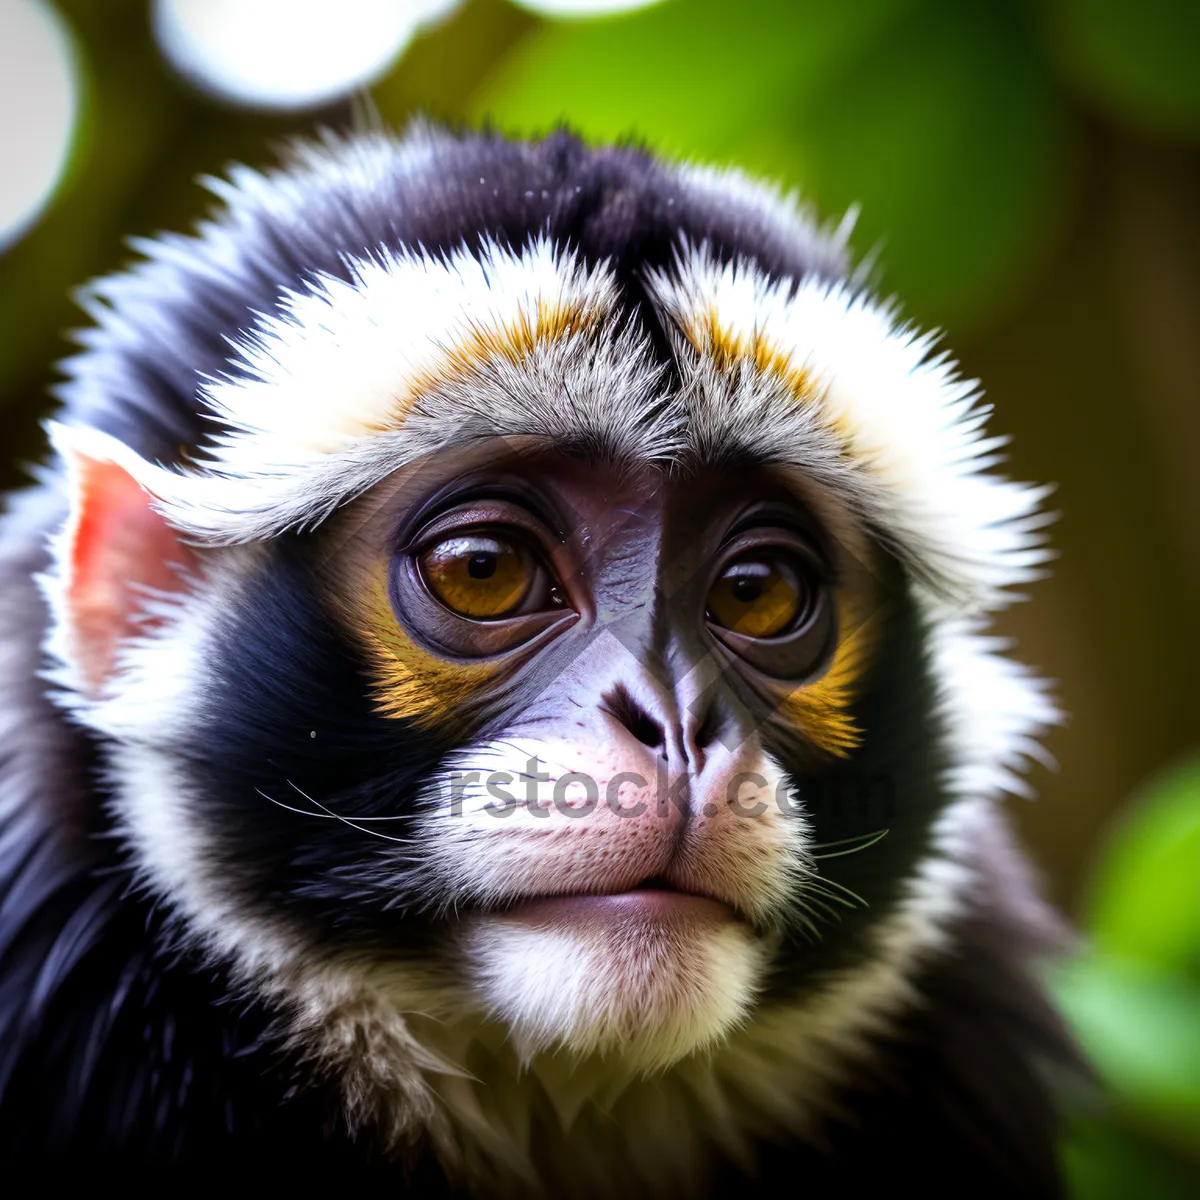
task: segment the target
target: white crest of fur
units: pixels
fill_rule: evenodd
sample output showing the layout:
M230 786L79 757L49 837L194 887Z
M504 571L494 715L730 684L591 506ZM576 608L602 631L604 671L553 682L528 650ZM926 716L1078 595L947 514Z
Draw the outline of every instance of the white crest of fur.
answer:
M240 341L232 375L204 387L204 399L230 430L215 439L217 471L242 477L291 472L325 456L345 451L359 439L400 426L419 396L418 383L446 366L450 357L480 335L505 339L516 326L536 327L541 313L569 310L595 319L610 313L616 298L611 274L603 268L589 272L541 236L518 253L487 242L477 256L463 247L443 258L417 252L380 252L376 259L347 261L348 281L324 275L310 281L304 290L284 292L278 315L261 318L254 330Z
M748 259L719 264L705 248L681 247L675 267L649 277L651 296L695 347L681 346L682 393L667 392L642 337L614 327L620 297L608 268L587 268L542 236L516 251L485 243L478 258L465 247L441 258L413 250L347 262L347 279L322 276L291 292L239 342L227 376L207 382L202 395L225 428L207 445L210 461L176 472L124 463L156 495L162 512L186 535L218 545L270 537L285 528L315 523L395 469L463 438L533 434L551 439L597 430L638 458L670 457L686 446L700 451L732 429L760 456L793 463L845 494L862 518L914 565L917 578L936 581L925 597L930 608L982 611L1006 603L1008 589L1036 577L1045 558L1038 507L1048 492L991 474L1002 440L985 436L986 408L946 355L854 284L819 278L770 280ZM781 239L809 241L833 260L841 256L845 229L825 237L793 203L735 173L679 168L680 186L703 193L727 192ZM577 314L531 348L515 336L513 357L487 350L555 311ZM703 351L709 331L748 359L735 383L718 379L721 367ZM758 346L807 383L799 397L776 372L753 369Z
M601 322L617 303L613 278L604 265L590 270L539 237L517 253L488 242L477 256L464 248L440 258L417 251L381 252L375 260L347 260L348 281L324 275L283 296L278 314L264 317L237 345L228 375L208 382L201 393L224 428L204 447L210 461L181 470L158 467L95 431L80 431L90 451L120 463L156 497L158 509L184 534L210 544L233 544L271 537L287 528L316 523L399 467L461 439L531 435L563 439L589 428L659 453L666 445L662 431L638 439L658 378L642 336Z
M753 363L757 349L783 360L788 370L808 383L806 395L795 399L799 414L822 427L858 480L849 481L871 521L900 551L984 606L1002 604L1004 588L1035 578L1046 557L1037 531L1046 523L1036 510L1047 491L987 474L1002 440L983 435L986 413L974 384L960 378L952 361L932 351L933 339L897 322L894 313L859 290L817 279L772 281L747 260L719 264L705 248L683 248L673 270L655 273L650 279L652 294L702 358L712 337Z

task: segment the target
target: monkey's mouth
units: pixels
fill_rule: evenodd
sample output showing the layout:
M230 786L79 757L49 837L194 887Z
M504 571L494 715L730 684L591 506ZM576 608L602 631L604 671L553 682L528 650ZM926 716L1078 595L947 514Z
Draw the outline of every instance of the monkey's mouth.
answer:
M544 895L515 901L505 910L509 917L535 926L560 929L567 926L581 930L603 926L640 926L691 927L723 925L740 919L732 905L712 896L678 889L662 878L655 875L624 891Z

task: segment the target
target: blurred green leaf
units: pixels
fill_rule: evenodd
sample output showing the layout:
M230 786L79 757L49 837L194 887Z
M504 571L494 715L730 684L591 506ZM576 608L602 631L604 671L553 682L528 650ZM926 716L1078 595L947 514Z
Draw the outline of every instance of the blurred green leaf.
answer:
M1197 1193L1197 1173L1182 1162L1164 1154L1159 1146L1135 1132L1095 1118L1075 1117L1062 1152L1071 1196L1079 1200L1128 1200L1132 1197L1147 1197L1156 1200L1193 1200Z
M1197 49L1200 45L1200 2L1187 0L1058 0L1053 13L1053 30L1057 51L1068 71L1112 113L1157 133L1193 134L1200 130L1200 70L1197 63Z
M736 163L798 185L830 216L861 202L860 246L884 245L885 281L919 317L938 322L973 315L1029 274L1057 231L1069 158L1064 117L1055 89L1009 8L998 4L964 6L944 0L870 0L854 5L750 0L734 8L717 0L678 0L622 19L542 27L521 43L473 98L474 116L492 115L504 128L532 133L565 119L589 137L607 139L637 133L667 153Z
M5 296L22 296L22 303L6 305L0 349L0 407L18 393L24 378L64 352L58 333L65 326L79 324L79 314L67 292L107 265L124 229L120 227L134 190L144 185L144 171L177 122L181 102L171 94L147 104L144 41L129 31L143 15L127 0L103 15L90 13L87 5L59 4L80 46L76 66L84 89L81 122L66 175L40 223L36 235L19 242L0 259L0 288Z
M1069 158L1065 118L1052 82L1026 43L1023 29L999 6L928 4L847 65L832 84L814 93L798 112L795 137L819 202L836 210L858 200L862 205L860 236L866 244L881 243L885 280L919 316L936 321L977 319L980 309L996 305L1040 263L1060 226Z
M1058 999L1111 1099L1114 1111L1106 1121L1094 1120L1086 1137L1069 1142L1064 1153L1079 1196L1102 1198L1139 1194L1170 1196L1196 1194L1197 1174L1155 1142L1193 1153L1200 1149L1200 816L1200 763L1190 763L1164 777L1138 800L1112 834L1095 870L1087 925L1096 949L1063 966L1055 981Z
M747 0L735 8L723 0L676 0L620 18L544 25L512 53L474 98L474 116L493 116L505 127L529 131L544 130L564 120L595 140L639 136L669 153L720 159L736 153L743 140L783 121L779 110L821 83L856 48L885 31L900 14L917 6L917 0L865 0L860 4L836 6L812 1Z
M1088 926L1100 953L1145 961L1182 972L1190 971L1200 983L1200 762L1193 762L1166 776L1117 828L1095 871L1092 885Z
M1089 955L1064 966L1057 977L1056 990L1059 1001L1102 1078L1123 1106L1170 1130L1181 1138L1200 1131L1200 988L1189 980L1128 960Z

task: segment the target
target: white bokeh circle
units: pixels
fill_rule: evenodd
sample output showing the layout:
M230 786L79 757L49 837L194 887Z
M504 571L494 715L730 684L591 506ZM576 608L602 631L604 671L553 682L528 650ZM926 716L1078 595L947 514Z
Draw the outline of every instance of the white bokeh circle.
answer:
M554 18L580 18L619 14L661 3L663 0L513 0L518 6L542 16Z
M55 192L69 158L79 105L75 52L70 34L60 16L42 0L0 0L0 250L18 239L33 224Z
M161 49L176 70L196 86L226 101L262 108L291 109L313 107L330 102L382 76L419 29L457 6L459 0L170 0L154 0L154 30Z

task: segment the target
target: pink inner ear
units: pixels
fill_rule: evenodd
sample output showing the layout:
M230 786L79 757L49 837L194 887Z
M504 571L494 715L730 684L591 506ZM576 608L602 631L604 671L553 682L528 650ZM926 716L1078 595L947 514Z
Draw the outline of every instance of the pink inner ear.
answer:
M180 543L177 532L151 506L151 498L124 469L110 462L80 455L75 458L73 523L67 553L65 613L69 626L72 652L88 689L98 692L112 672L117 647L124 638L155 623L152 617L135 621L144 601L138 586L165 592L182 591L184 584L179 568L194 565L195 553Z

